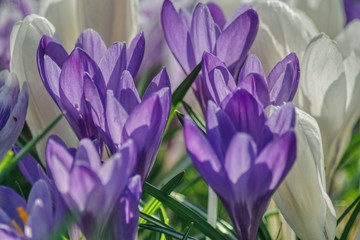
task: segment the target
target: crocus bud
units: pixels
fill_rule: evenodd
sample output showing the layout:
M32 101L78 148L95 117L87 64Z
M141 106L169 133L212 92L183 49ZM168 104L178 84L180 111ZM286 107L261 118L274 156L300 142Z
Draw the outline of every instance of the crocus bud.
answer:
M51 23L44 18L36 15L31 15L26 17L23 21L17 23L12 30L10 43L11 53L11 58L10 67L12 72L16 74L21 83L27 82L29 87L29 106L26 120L33 136L37 135L48 126L50 122L56 118L61 113L45 89L39 75L36 60L36 53L39 42L42 35L53 35L55 30ZM65 119L62 119L53 130L67 142L67 144L74 146L77 140L75 136ZM40 156L44 156L45 141L37 145Z
M336 221L336 214L332 203L326 192L325 179L324 160L320 130L315 119L301 110L297 110L297 121L295 130L297 137L297 159L293 167L288 175L277 191L274 196L275 201L288 223L298 236L302 239L316 239L323 240L335 238Z

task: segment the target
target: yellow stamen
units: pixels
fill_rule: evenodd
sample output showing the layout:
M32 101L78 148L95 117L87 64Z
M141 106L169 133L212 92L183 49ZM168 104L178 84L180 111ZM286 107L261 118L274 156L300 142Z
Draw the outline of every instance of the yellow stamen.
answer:
M23 224L25 225L27 221L28 216L26 210L22 207L21 206L17 208L17 211L19 216L22 221Z
M18 233L19 233L23 236L25 236L24 232L20 227L15 220L12 220L11 222L14 227Z

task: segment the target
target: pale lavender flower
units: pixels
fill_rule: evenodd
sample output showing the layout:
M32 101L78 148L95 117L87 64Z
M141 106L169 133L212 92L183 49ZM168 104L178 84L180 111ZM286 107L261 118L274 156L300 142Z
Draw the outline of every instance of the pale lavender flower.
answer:
M33 186L28 199L27 202L13 190L4 186L0 186L0 239L6 239L10 240L21 239L31 239L44 240L51 239L52 235L58 226L55 220L55 212L54 210L56 206L53 201L52 189L48 183L44 180L38 180Z
M138 213L138 206L141 190L141 180L139 175L133 175L137 159L135 144L132 140L127 141L117 152L108 159L104 161L101 160L99 148L89 139L84 139L80 141L80 145L76 150L68 149L60 139L53 137L48 140L47 146L46 157L48 169L54 180L57 189L60 193L70 212L76 224L87 239L124 239L123 236L130 236L134 237L137 229ZM133 201L125 207L123 206L129 201Z
M125 43L114 43L107 50L100 37L95 31L87 30L79 37L77 46L68 57L62 46L47 36L43 37L40 43L38 53L38 63L41 77L46 88L61 110L65 112L67 118L79 138L87 137L99 139L101 144L105 143L113 154L130 137L136 142L139 160L137 170L144 180L152 165L161 142L163 132L170 112L171 94L169 79L164 69L154 78L141 99L135 87L134 79L140 66L144 51L144 39L142 34L138 35L127 48Z

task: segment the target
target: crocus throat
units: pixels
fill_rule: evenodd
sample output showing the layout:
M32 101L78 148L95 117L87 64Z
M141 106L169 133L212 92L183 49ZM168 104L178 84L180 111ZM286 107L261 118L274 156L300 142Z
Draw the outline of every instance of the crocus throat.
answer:
M25 225L27 221L28 215L26 211L23 207L19 206L21 207L17 207L17 209L16 209L21 220L23 224L24 225ZM25 236L23 229L21 228L15 220L12 220L11 222L14 227L18 233L19 233L23 236Z

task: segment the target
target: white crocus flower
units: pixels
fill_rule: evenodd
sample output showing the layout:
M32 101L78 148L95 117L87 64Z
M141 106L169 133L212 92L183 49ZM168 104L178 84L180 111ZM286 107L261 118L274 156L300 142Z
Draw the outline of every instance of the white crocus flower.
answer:
M77 38L84 29L91 28L99 33L107 46L116 41L125 41L129 42L136 34L138 30L138 0L60 0L43 0L41 6L39 14L46 17L56 28L57 36L67 51L71 51Z
M312 19L319 31L325 33L332 38L335 38L342 29L345 24L345 14L343 4L343 0L281 0L288 3L292 8L296 8L304 12L308 16Z
M271 1L257 1L252 3L258 14L260 19L259 30L256 38L250 52L257 55L261 61L266 72L269 72L276 63L291 52L295 52L300 60L307 45L313 37L317 35L317 29L309 18L300 12L292 9L285 3L278 1Z
M356 49L349 54L346 58L343 57L335 41L330 40L326 35L322 34L312 40L308 46L301 61L301 75L297 105L304 110L312 115L318 122L322 136L325 161L326 177L328 185L331 181L333 175L338 165L339 161L347 146L351 137L353 127L360 115L360 108L357 106L360 101L360 48Z
M61 114L58 108L45 89L40 78L38 71L36 57L37 48L41 37L45 34L51 36L53 36L55 30L51 23L45 18L35 15L31 15L26 17L23 21L17 23L13 28L10 41L11 60L10 64L11 72L15 73L21 83L27 82L29 90L29 102L26 120L33 135L37 135L47 127L51 121ZM53 131L71 145L76 146L76 137L64 117L56 126ZM37 145L40 156L44 156L45 150L45 140Z
M326 192L324 165L324 158L322 148L321 134L316 120L306 113L297 109L296 127L297 143L297 159L292 169L274 196L274 200L288 223L301 239L331 240L335 238L336 220L336 214L332 203Z

